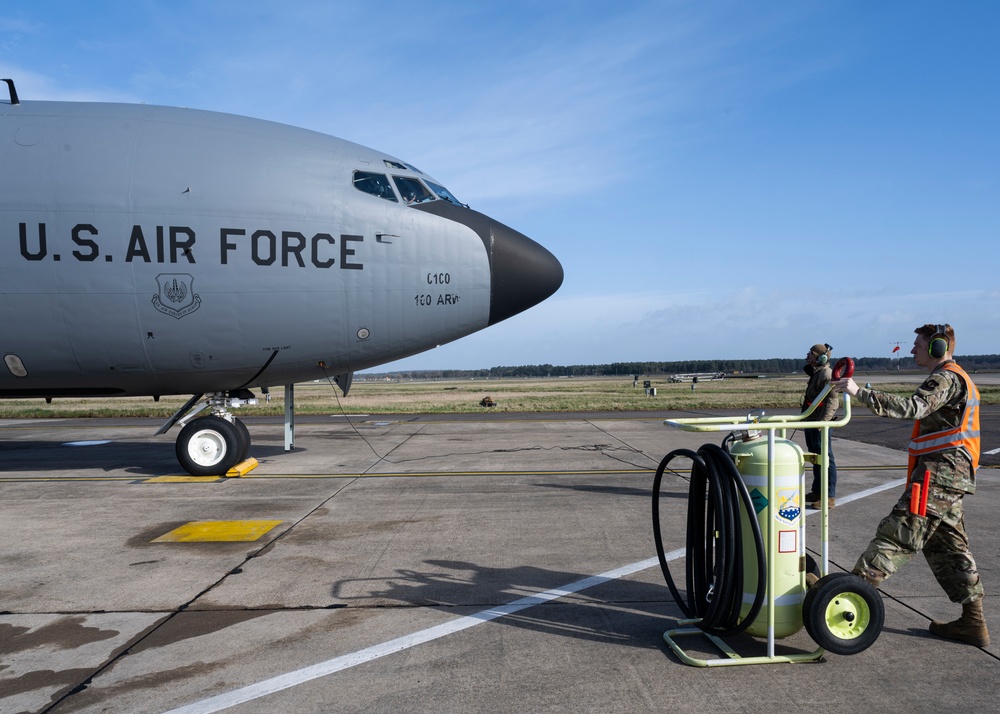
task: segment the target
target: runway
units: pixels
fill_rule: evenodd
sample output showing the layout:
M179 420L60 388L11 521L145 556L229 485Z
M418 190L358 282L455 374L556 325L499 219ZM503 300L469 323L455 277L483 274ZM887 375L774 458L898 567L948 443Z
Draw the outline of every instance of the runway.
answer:
M759 712L795 707L847 713L885 700L910 711L992 710L1000 677L997 644L985 650L939 640L926 633L928 621L958 616L919 556L880 589L886 608L886 627L874 646L855 656L826 655L821 662L700 669L681 664L661 640L680 616L656 563L650 520L652 470L667 451L716 439L666 428L661 420L693 412L443 417L317 417L298 420L295 452L285 454L279 420L248 419L259 467L242 479L192 479L180 474L170 436L155 438L156 420L2 421L0 430L0 712L201 712L598 711ZM833 439L839 469L838 506L831 514L831 569L849 569L900 491L908 424L859 415ZM988 594L995 592L999 536L989 527L999 504L997 455L984 458L977 495L966 499L968 530ZM665 526L668 548L681 571L686 484L680 475L668 496L678 504ZM983 411L983 451L1000 447L996 406ZM804 631L778 642L782 652L809 652L816 647ZM807 549L818 550L817 516L807 517ZM995 637L1000 637L1000 620L988 597L985 609ZM762 641L742 635L734 646L753 651Z

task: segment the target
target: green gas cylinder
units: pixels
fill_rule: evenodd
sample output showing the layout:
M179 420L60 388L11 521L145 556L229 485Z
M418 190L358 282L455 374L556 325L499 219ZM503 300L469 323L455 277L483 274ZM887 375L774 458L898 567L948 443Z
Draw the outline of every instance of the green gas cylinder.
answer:
M751 515L741 508L741 521L743 537L744 587L741 617L745 617L752 605L757 591L756 557L749 517L758 518L767 556L767 568L774 573L774 637L780 638L792 635L802 627L802 605L805 593L804 575L802 571L803 541L804 530L802 480L804 469L803 451L797 444L785 439L774 439L772 457L774 468L774 502L768 499L768 438L748 436L745 440L736 440L729 448L750 494L756 513ZM746 632L756 636L767 636L768 608L766 603Z

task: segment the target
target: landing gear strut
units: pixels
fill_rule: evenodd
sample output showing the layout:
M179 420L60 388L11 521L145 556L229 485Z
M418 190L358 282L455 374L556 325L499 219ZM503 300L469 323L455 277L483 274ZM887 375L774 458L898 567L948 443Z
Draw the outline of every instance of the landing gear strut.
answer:
M182 467L195 476L223 475L247 458L251 441L247 428L241 421L233 416L230 410L246 404L256 404L256 397L246 389L235 392L217 393L210 394L192 414L184 416L203 395L196 395L164 425L158 433L163 433L176 423L183 425L176 442L176 455ZM205 408L211 409L212 414L194 417Z

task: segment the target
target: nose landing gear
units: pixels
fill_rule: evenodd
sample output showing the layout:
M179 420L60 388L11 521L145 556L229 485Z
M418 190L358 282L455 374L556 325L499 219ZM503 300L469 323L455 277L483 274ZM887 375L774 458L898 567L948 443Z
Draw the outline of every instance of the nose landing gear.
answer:
M181 420L182 415L192 408L201 395L190 400L158 433L162 433L175 423L183 424L175 445L175 453L182 467L189 473L196 476L224 475L247 458L251 441L249 431L242 421L233 416L230 410L243 405L256 404L256 397L246 389L239 392L217 393L210 394L202 405L191 415ZM194 415L207 408L211 409L211 414L195 417Z
M196 476L223 475L244 460L250 444L249 434L244 424L234 417L232 422L216 415L209 415L194 419L181 430L176 443L176 454L179 462L186 471Z

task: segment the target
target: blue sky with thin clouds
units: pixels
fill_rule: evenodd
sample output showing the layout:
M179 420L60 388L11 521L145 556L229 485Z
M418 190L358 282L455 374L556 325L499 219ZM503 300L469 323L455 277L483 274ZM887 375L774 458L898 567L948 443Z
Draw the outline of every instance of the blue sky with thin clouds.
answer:
M21 98L141 102L232 112L293 124L365 144L412 162L438 179L462 200L548 246L564 265L566 280L555 297L500 325L391 366L399 368L483 368L521 363L583 364L625 361L801 356L814 342L830 342L838 355L887 356L897 341L908 350L913 328L925 322L949 321L957 330L958 354L1000 353L1000 78L1000 4L986 1L778 2L380 2L159 1L81 2L39 0L0 8L0 75L15 78Z

